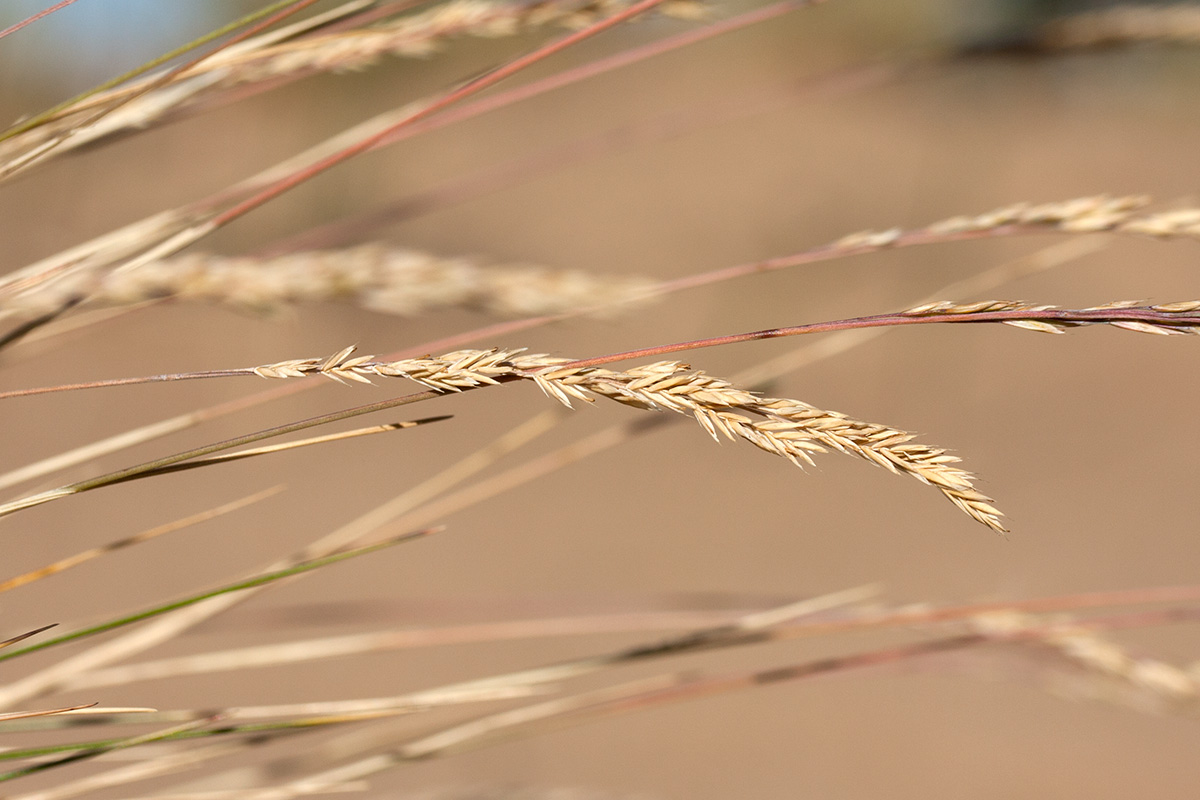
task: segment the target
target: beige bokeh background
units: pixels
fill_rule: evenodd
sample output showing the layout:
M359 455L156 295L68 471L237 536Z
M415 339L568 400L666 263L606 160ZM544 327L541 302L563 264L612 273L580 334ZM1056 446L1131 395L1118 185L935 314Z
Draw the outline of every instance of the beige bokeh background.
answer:
M278 587L162 649L161 655L385 628L633 609L748 608L875 582L889 603L995 600L1195 582L1200 549L1195 527L1197 342L1096 328L1052 338L1004 327L903 329L780 380L776 393L914 431L961 454L1012 520L1007 539L973 524L928 488L836 454L804 473L749 447L714 443L692 425L669 426L447 519L446 533ZM1020 200L1048 201L1098 193L1149 193L1165 206L1196 202L1199 52L1146 48L1057 57L969 59L858 90L801 93L760 113L543 171L381 231L383 240L449 255L666 277L794 252L863 228L911 227ZM1197 781L1195 720L1052 697L1033 674L997 654L848 673L633 714L387 773L375 781L377 797L474 786L573 787L650 798L1169 798L1189 795ZM436 401L388 419L452 412L451 423L118 487L3 519L7 575L282 481L289 491L238 515L131 550L4 597L1 620L9 633L52 621L85 622L230 579L320 536L550 406L533 386L509 386ZM223 230L203 247L239 254L332 220L609 129L638 129L667 109L712 108L877 59L896 60L951 37L950 8L929 4L883 11L875 3L833 2L361 157ZM357 121L500 61L539 39L460 40L429 61L390 61L366 73L317 78L50 165L0 190L0 268L12 269L130 221L211 193ZM914 249L830 262L684 293L614 321L580 320L494 342L578 357L708 335L896 310L951 282L1059 241L1042 236ZM467 311L404 319L336 306L303 307L270 320L212 307L164 305L3 353L0 388L261 363L333 352L350 343L382 353L488 323ZM601 651L649 638L643 633L434 648L61 696L61 700L162 707L213 707L390 694ZM0 471L139 424L263 388L250 379L151 386L5 402L0 418ZM1179 300L1195 298L1197 243L1114 238L1098 253L991 294L1073 307L1123 299ZM194 444L389 396L401 388L327 386L77 470L76 479ZM850 637L697 657L681 665L715 671L780 664L878 645L892 638ZM694 365L723 376L801 345L788 339L694 353ZM655 19L584 45L537 74L683 29L685 23ZM611 403L581 409L527 452L537 454L635 413ZM1197 656L1192 628L1122 633L1130 648L1184 664ZM469 709L397 724L414 734L479 712ZM317 734L247 756L246 763L302 750ZM9 86L6 119L37 107Z

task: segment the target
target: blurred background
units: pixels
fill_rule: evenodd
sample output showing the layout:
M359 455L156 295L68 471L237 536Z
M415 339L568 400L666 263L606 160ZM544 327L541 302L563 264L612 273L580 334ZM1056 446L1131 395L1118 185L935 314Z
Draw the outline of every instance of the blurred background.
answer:
M749 446L714 442L689 423L664 427L445 519L445 533L280 586L155 651L153 657L386 628L637 611L755 609L871 583L889 604L991 601L1196 582L1200 548L1195 526L1196 342L1102 328L1052 338L996 325L903 329L780 378L771 393L905 429L961 455L1011 521L1008 537L977 527L929 488L834 453L802 472ZM1096 194L1150 194L1161 209L1197 205L1200 48L1156 43L1056 53L1023 48L1032 26L1076 4L831 1L361 156L221 230L197 248L227 255L254 253L325 223L460 182L472 187L370 234L373 240L448 255L663 279L800 251L863 229L911 228L1020 201L1046 202ZM708 800L728 798L1176 798L1195 791L1200 730L1193 718L1062 698L997 652L981 651L757 689L632 714L391 771L372 780L376 797L465 797L576 786L584 796ZM439 425L119 486L5 518L5 573L16 573L280 482L288 491L238 514L122 552L4 597L5 631L94 620L246 574L433 475L551 405L533 386L517 385L440 399L377 421L453 413ZM0 269L7 272L159 211L202 198L382 111L425 96L525 51L555 31L454 40L426 59L389 58L362 72L317 76L48 164L0 188ZM1049 233L886 252L786 270L673 295L612 319L579 319L486 343L580 358L676 340L899 310L953 282L1062 241ZM308 305L267 316L199 304L163 304L1 352L0 389L271 362L334 353L350 343L379 354L482 326L494 318L465 310L403 318L341 305ZM604 651L655 637L644 633L460 644L64 694L61 701L168 708L213 707L388 695ZM0 117L13 122L259 6L254 2L82 1L0 43ZM247 377L6 400L0 418L0 470L264 387ZM1166 302L1197 298L1196 243L1107 236L1094 253L987 294L1075 308L1126 299ZM327 385L74 470L54 486L194 445L406 392L408 388ZM889 643L881 634L812 639L685 658L668 666L721 671L785 664ZM621 27L532 69L529 80L696 25L659 16ZM495 472L641 412L597 402L491 470ZM723 377L808 343L782 339L690 353L694 366ZM1129 649L1185 665L1197 657L1195 629L1184 625L1120 633ZM482 712L461 709L389 723L400 737ZM607 135L610 147L560 160L545 155ZM44 5L10 0L0 12L1 28ZM529 165L496 185L479 176L522 160ZM710 6L719 18L754 7L741 1ZM279 746L242 757L246 764L287 754Z

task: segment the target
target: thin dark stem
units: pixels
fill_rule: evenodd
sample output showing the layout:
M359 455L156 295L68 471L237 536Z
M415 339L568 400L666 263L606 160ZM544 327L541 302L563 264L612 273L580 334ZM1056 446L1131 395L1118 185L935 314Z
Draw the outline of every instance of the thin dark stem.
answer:
M58 623L51 623L15 636L0 642L0 648L7 647L31 637L39 634L57 626Z
M58 307L20 324L0 337L0 349L3 349L15 343L39 328L53 321L72 308L78 305L85 298L81 295L76 295L60 303Z
M113 483L126 481L144 473L156 471L181 462L240 446L330 423L430 399L441 396L446 393L436 390L429 390L335 412L267 429L185 451L94 478L67 485L64 489L72 493L84 491Z
M155 474L175 464L274 437L378 411L402 406L440 396L446 393L436 390L429 390L343 410L263 430L195 448L96 477L16 500L0 506L0 517L82 492ZM501 376L499 383L517 379Z

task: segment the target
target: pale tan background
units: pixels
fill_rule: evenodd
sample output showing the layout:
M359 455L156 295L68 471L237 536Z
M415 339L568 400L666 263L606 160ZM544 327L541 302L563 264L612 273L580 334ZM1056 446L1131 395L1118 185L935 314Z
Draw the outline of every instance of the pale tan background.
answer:
M837 455L804 474L747 446L715 445L693 426L675 425L451 518L441 536L327 570L266 594L163 650L178 653L339 632L604 609L753 606L875 582L893 602L1005 599L1196 581L1200 544L1195 530L1197 342L1098 329L1052 338L1005 328L928 327L897 332L781 381L778 394L905 428L961 453L1010 517L1008 539L974 525L928 488ZM796 100L760 115L586 161L387 229L385 240L433 251L608 272L674 276L801 250L859 229L918 225L1011 202L1146 192L1168 205L1196 200L1199 51L1143 48L1055 58L962 60L908 81ZM851 673L654 710L391 772L377 779L378 796L469 786L579 787L654 798L1179 798L1194 793L1200 730L1192 720L1056 699L1023 673L981 661L929 662L926 669ZM548 405L533 386L514 386L446 399L388 419L452 412L457 419L425 429L115 488L3 519L8 574L285 480L290 491L245 513L123 553L4 598L3 630L90 620L230 579L306 542L452 462ZM790 84L841 66L891 59L952 41L969 14L945 4L837 1L358 159L226 229L204 247L233 254L522 155L660 113ZM370 115L493 64L538 39L458 42L430 61L393 61L364 74L324 77L54 164L0 189L0 268L11 269L148 214L210 193ZM495 343L581 356L700 336L894 310L947 283L1053 242L1050 236L907 250L802 268L674 296L650 310L612 322L579 321ZM4 352L0 388L248 364L330 353L350 343L380 353L486 323L465 311L407 320L340 307L309 307L270 321L207 306L159 306L53 342ZM584 638L400 652L234 676L153 683L62 698L115 705L207 707L388 694L609 649L644 637ZM140 423L262 388L248 379L135 388L7 402L0 413L0 471ZM1194 299L1197 244L1118 239L1102 253L994 294L1070 306L1124 299ZM387 396L397 387L328 387L78 470L72 480L196 443ZM780 664L884 641L864 638L779 646L683 662L715 670ZM692 363L721 376L798 346L786 340L695 353ZM591 42L537 74L685 27L657 19ZM1122 635L1129 646L1184 664L1197 656L1193 628ZM4 63L4 118L44 106L36 76ZM582 409L533 453L634 413L610 403ZM418 717L401 726L415 734L435 723Z

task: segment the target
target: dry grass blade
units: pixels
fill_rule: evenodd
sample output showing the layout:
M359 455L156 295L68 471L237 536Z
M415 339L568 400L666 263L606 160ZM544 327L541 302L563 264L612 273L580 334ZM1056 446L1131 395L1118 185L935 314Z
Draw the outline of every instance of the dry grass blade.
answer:
M131 656L174 638L191 627L220 614L275 583L269 583L209 598L186 608L182 608L137 630L59 662L49 668L0 688L0 708L54 691L64 686L75 676ZM377 526L370 511L361 518L320 538L303 549L265 567L259 575L263 575L297 566L307 561L327 557L355 543Z
M738 646L768 640L771 630L789 621L860 602L875 592L870 588L859 588L811 598L765 612L755 612L727 625L695 631L651 645L620 649L613 653L440 687L432 692L460 692L535 686L565 680L621 665L720 647ZM489 716L480 721L454 727L449 736L459 741L463 731L469 731L471 736L528 724L559 716L569 708L574 709L581 705L578 698L572 697ZM638 692L674 685L678 679L672 675L583 695L589 700L584 705L591 705L597 698L616 699ZM431 753L414 754L394 760L392 754L372 757L361 762L320 774L321 782L337 774L348 780L356 776L341 771L361 769L364 764L372 765L363 775L393 766L400 761L428 757ZM313 782L314 775L281 787L246 794L247 798L289 797L319 788L323 783ZM420 740L425 743L441 734Z
M1009 617L1021 610L1050 612L1117 605L1195 600L1200 587L1188 586L1050 597L1024 601L934 608L920 607L848 609L834 617L793 620L804 611L809 615L839 606L836 595L745 616L741 622L603 656L534 669L442 688L453 689L522 686L561 680L628 661L666 656L712 647L741 645L802 635L824 634L880 625L911 627L941 635L944 622L968 622L971 630L962 635L712 679L695 679L669 675L651 680L651 685L616 687L488 716L397 746L391 740L383 741L377 736L355 736L332 748L340 761L350 753L388 751L378 755L285 784L288 793L276 794L284 786L249 797L288 797L295 790L316 790L324 779L365 770L363 776L410 760L441 756L506 738L539 732L568 723L782 681L793 680L834 671L875 665L987 643L1044 644L1060 632L1073 630L1060 621L1036 628L1009 629L986 620ZM1179 616L1177 608L1085 624L1140 625L1195 618ZM256 771L260 778L276 779L299 766L309 768L334 754L311 752L305 757ZM841 599L862 601L866 596L864 590L853 590Z
M635 710L644 710L669 703L698 699L723 693L812 677L833 672L873 666L960 649L987 641L984 636L965 635L767 669L744 672L720 677L695 679L682 676L662 676L662 687L646 688L619 687L548 702L454 727L403 745L390 753L392 764L447 755L514 736L521 736L539 732L547 724L575 723Z
M31 637L56 627L58 623L52 623L32 630L7 639L0 642L0 649L14 645Z
M172 717L153 708L141 707L100 706L95 703L42 712L11 712L0 715L4 732L61 729L80 727L91 727L117 719L129 724L164 721L174 722L198 720L200 715L194 714L185 717ZM20 755L14 756L12 749L0 751L0 756L7 760L24 757Z
M451 687L417 691L393 696L277 704L273 705L227 707L219 710L179 710L161 711L143 708L106 708L82 706L48 711L17 712L3 716L0 720L10 723L35 718L39 724L25 722L20 725L7 724L4 730L25 732L58 729L88 728L93 730L100 725L203 722L218 718L223 722L292 718L282 724L232 725L175 738L186 739L334 724L341 722L418 713L442 707L525 698L547 692L547 687L516 686ZM7 750L0 755L6 761L55 753L80 751L112 742L85 742L22 750ZM77 708L89 712L90 719L83 719Z
M6 773L0 773L0 782L15 779L80 762L117 750L126 749L172 737L184 732L199 729L209 724L217 718L211 716L205 719L191 722L97 747L71 754L62 758L10 771Z
M230 595L246 596L315 569L419 539L442 529L431 528L395 536L367 545L346 549L343 542L333 542L329 536L323 543L329 554L318 557L303 553L300 558L289 559L281 565L240 581L122 616L11 652L0 654L0 660L7 660L130 625L163 615L175 615L163 623L92 648L25 677L0 687L0 708L56 690L71 676L131 655L168 639L195 623L231 606Z
M132 656L171 639L193 626L218 615L265 588L261 586L233 593L213 597L187 608L183 608L138 630L97 646L57 663L49 668L0 688L0 708L55 691L69 682L74 676L108 665L115 661ZM355 539L335 531L301 551L265 567L264 573L289 567L310 559L335 552L349 545ZM353 533L357 535L362 531L356 529Z
M692 678L671 674L598 690L504 712L452 727L336 768L312 774L276 787L246 792L247 800L282 800L321 790L325 787L363 778L406 763L444 756L503 740L531 735L560 727L611 715L652 708L671 703L857 668L867 667L956 650L986 642L987 638L980 635L965 635L764 670L751 671L713 678Z
M676 673L651 677L498 713L455 726L406 744L387 756L394 758L394 763L419 760L461 752L471 747L513 736L519 731L534 731L550 723L603 705L625 701L632 697L643 696L674 687L686 679ZM358 762L359 769L371 763L383 768L385 762ZM356 769L355 765L350 765L347 769Z
M43 567L0 582L0 594L44 578L52 576L91 560L127 547L151 540L159 536L177 531L240 509L279 493L284 487L277 486L202 512L156 527L130 537L115 541L103 546L86 550ZM11 644L14 639L0 645L0 647Z
M424 690L395 696L257 706L242 706L228 709L227 714L230 719L256 719L299 716L318 718L329 718L367 715L390 716L422 712L438 707L507 700L539 694L546 690L528 686L511 686Z
M1132 655L1124 648L1097 632L1097 628L1108 626L1095 620L1050 622L1018 611L1001 611L978 616L972 620L976 630L995 638L1043 646L1080 669L1086 675L1108 679L1122 688L1132 690L1138 698L1155 708L1179 708L1200 698L1200 684L1195 674L1160 659ZM1094 681L1088 684L1093 690L1092 699L1117 699L1103 691L1104 685ZM1171 609L1156 616L1163 621L1175 621L1181 616L1180 609ZM1139 626L1146 623L1145 615L1135 615L1132 623ZM1195 619L1196 609L1190 609L1190 618Z
M143 795L129 800L244 800L246 795L242 789L198 791L184 792L173 792L166 794ZM326 785L307 793L311 795L323 795L360 793L367 791L372 787L365 781L350 781L341 783ZM14 798L14 800L23 800L23 798Z
M16 499L0 505L0 516L4 516L88 491L162 473L169 467L243 445L375 412L410 404L436 395L431 391L427 396L416 394L365 405L272 428L192 449L116 471Z
M258 456L285 452L314 445L323 444L411 428L453 418L447 415L445 416L425 418L420 420L388 423L279 444L247 449L231 453L206 457L171 465L139 474L137 478L149 477L237 461Z
M776 668L703 679L668 675L489 715L389 749L387 753L303 778L274 789L242 790L240 797L287 797L297 793L321 790L332 777L363 776L406 762L447 755L500 740L542 732L567 724L745 688L808 677L834 671L877 665L987 642L1024 642L1061 647L1067 655L1079 650L1079 629L1060 623L1037 625L1031 620L1006 612L960 617L972 622L975 630L970 634ZM721 627L722 636L706 631L656 646L625 651L642 657L667 655L700 646L749 643L760 639L739 637L738 632L766 631L804 611L810 613L839 604L832 597L743 618L739 624ZM295 707L296 712L313 711L347 715L347 721L355 714L386 713L386 700ZM1163 684L1166 675L1148 660L1141 659L1131 679L1160 694L1174 687ZM1152 591L1139 598L1111 595L1106 602L1119 603L1128 600L1150 602L1160 599L1160 592ZM1145 615L1122 621L1135 625L1145 621ZM1064 599L1040 602L1062 608ZM1156 616L1165 619L1178 616L1169 611ZM1078 601L1100 602L1101 598L1074 598ZM269 714L281 711L285 707L267 707ZM228 710L232 713L249 713L249 709Z
M66 707L42 710L9 712L0 714L0 722L5 722L40 717L61 715L67 713L95 707L95 703L90 704L71 706Z
M949 623L972 623L974 633L983 630L975 621L994 617L1002 619L1007 615L1049 614L1133 605L1169 603L1193 603L1200 599L1200 585L1190 585L1075 594L1016 600L939 606L923 604L885 608L868 608L848 612L835 619L808 620L803 623L774 629L772 635L778 638L818 636L877 628L905 627L910 628L932 628ZM995 638L1001 638L998 630L993 633Z
M109 455L195 426L207 421L239 411L256 404L287 396L307 388L304 383L274 387L270 390L258 393L249 398L241 398L204 409L179 415L114 435L20 467L0 476L0 489L4 489Z
M899 313L882 314L739 333L636 349L566 363L557 369L583 369L620 361L754 341L830 332L926 324L985 324L1000 323L1051 333L1085 325L1108 325L1133 331L1166 335L1195 333L1200 330L1200 301L1186 301L1140 307L1136 301L1114 301L1102 305L1080 309L1064 309L1049 305L1034 305L1019 301L988 300L969 303L939 301L922 304ZM315 372L319 363L316 359L312 365L304 366L304 361L283 362L290 368Z
M437 628L404 629L293 641L142 662L84 673L64 684L62 690L90 689L199 674L246 670L400 649L565 636L588 636L600 633L623 633L672 630L700 625L719 626L735 622L737 617L728 612L696 612L661 612L504 621Z
M488 444L395 497L351 520L329 535L329 542L355 542L386 525L404 519L404 515L440 494L470 478L506 455L517 450L553 428L562 420L562 414L555 412L544 412L516 426Z
M193 605L218 596L260 587L281 581L309 571L421 538L441 530L441 528L432 528L392 537L373 543L341 551L324 557L302 562L282 569L258 575L213 589L207 590L136 612L124 615L0 655L0 661L5 661L53 647L103 633Z
M1104 662L1106 672L1127 677L1162 670L1143 658L1105 656L1105 647L1087 644L1095 638L1094 623L1077 621L1047 623L1032 613L1058 613L1099 607L1189 601L1200 599L1200 587L1193 586L938 607L917 606L849 608L833 619L793 619L870 598L870 589L852 590L766 611L733 616L718 614L722 620L703 629L650 646L633 648L604 656L431 690L401 697L407 702L431 703L433 698L469 697L498 688L564 680L606 666L692 650L881 628L938 629L946 624L965 623L997 640L1031 640L1059 647L1082 662L1091 657ZM316 639L146 662L86 673L60 686L62 690L80 690L195 674L271 666L401 647L406 648L535 637L677 628L696 624L708 614L652 614L648 615L518 621L424 630L408 630ZM195 712L166 712L151 719L164 722L196 718ZM221 713L233 719L259 709L229 708ZM53 725L44 727L70 727L70 718L61 718ZM1087 640L1075 646L1077 635ZM1173 621L1178 612L1168 611ZM275 713L286 707L271 707Z
M12 796L10 800L62 800L140 781L194 767L207 761L235 754L245 750L247 746L244 742L219 742L207 746L188 749L173 753L160 754L150 759L64 783L51 789Z
M60 318L64 314L78 305L84 299L79 296L74 296L63 299L54 307L43 313L37 314L32 318L21 322L0 336L0 350L6 348L23 339L30 334Z
M766 611L752 613L729 624L694 631L651 644L624 648L610 653L443 686L433 691L454 692L541 685L559 682L619 666L717 648L741 646L770 640L773 631L787 622L862 602L875 593L874 587L862 587L810 598Z
M696 614L654 614L627 618L577 618L508 622L435 630L410 630L309 640L141 663L85 673L59 687L64 690L77 690L200 673L260 667L390 649L544 636L577 635L666 627L695 622ZM865 600L876 591L871 586L812 598L771 610L749 614L663 644L621 651L617 654L552 668L553 680L583 674L599 667L703 647L725 646L757 640L757 633L792 619ZM523 672L516 675L447 687L435 691L455 693L496 685L524 685L533 679L530 673ZM541 670L535 670L536 675L548 674Z

